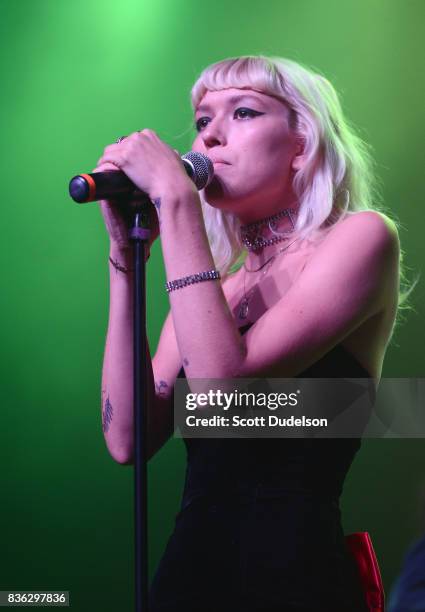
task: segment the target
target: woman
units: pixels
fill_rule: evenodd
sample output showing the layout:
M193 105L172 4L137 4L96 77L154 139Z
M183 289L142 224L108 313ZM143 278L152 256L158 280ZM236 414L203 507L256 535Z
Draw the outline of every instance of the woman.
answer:
M205 69L191 91L197 132L192 149L207 155L214 164L215 178L200 196L186 175L178 155L150 130L142 130L106 147L96 171L121 169L156 204L171 305L149 373L153 399L149 420L149 456L153 456L173 433L173 388L178 375L189 378L312 377L371 377L377 386L399 306L399 272L400 250L396 226L388 217L372 209L369 159L365 148L345 121L334 89L326 79L289 60L251 56L222 61ZM338 502L346 474L360 445L359 439L185 439L189 459L182 507L151 589L151 612L184 610L333 611L363 610L362 592L345 549ZM110 236L111 306L103 374L103 428L110 453L118 463L132 463L132 323L131 256L125 221L112 201L100 203ZM216 272L204 281L179 287L171 282L207 270ZM232 273L232 267L245 252L244 265Z

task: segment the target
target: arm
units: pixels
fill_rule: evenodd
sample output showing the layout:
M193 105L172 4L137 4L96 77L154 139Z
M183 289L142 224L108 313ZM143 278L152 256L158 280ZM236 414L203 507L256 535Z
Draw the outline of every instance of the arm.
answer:
M178 154L160 140L153 130L144 130L132 134L121 142L107 146L98 163L100 169L111 164L124 172L142 192L147 193L156 207L161 228L161 239L168 280L173 280L196 272L213 269L214 265L205 230L199 196L195 187L186 174ZM221 378L239 364L244 355L244 346L226 301L220 282L216 280L189 286L184 289L170 293L170 302L180 355L188 376L204 378Z
M101 400L102 426L107 447L112 457L121 464L128 464L133 462L133 295L132 254L128 237L128 227L124 212L121 207L112 201L101 201L100 206L107 230L110 237L110 302L109 319L102 375L102 396ZM147 369L150 401L148 415L148 459L161 447L172 432L172 395L170 391L173 387L176 374L181 364L177 348L172 346L173 333L168 351L160 350L162 358L154 360L153 368L148 345L147 348ZM152 234L150 244L159 234L157 214L152 210L151 220ZM169 343L169 324L165 323L160 342L161 347ZM118 168L109 162L99 165L94 171L113 171Z
M117 270L110 262L110 306L108 330L105 348L102 379L102 426L106 443L111 456L120 464L133 464L133 291L132 274L122 270L131 268L130 256L112 246L110 256L114 261L119 263L121 270ZM157 350L153 362L147 347L147 370L150 399L148 417L148 460L157 452L173 433L173 388L181 363L170 314L164 324Z
M223 292L222 283L217 279L187 286L169 293L170 303L177 342L187 378L192 379L211 379L231 378L235 376L245 356L245 346ZM165 190L155 199L160 208L162 250L165 264L167 280L171 281L196 273L216 269L208 242L198 193L191 188L187 188L183 185L179 189Z
M102 373L102 427L107 447L112 457L119 463L126 463L133 443L133 374L133 293L131 250L119 250L111 243L110 258L115 262L116 268L109 260L110 288L110 299L109 318Z

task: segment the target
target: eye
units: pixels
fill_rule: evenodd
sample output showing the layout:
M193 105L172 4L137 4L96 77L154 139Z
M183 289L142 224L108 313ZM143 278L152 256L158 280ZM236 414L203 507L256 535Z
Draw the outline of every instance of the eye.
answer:
M244 107L240 107L235 110L233 116L234 119L239 119L246 120L264 114L263 112L256 111L252 109ZM210 117L205 116L199 118L195 123L195 127L198 132L202 131L208 124L211 120Z
M209 117L200 117L195 123L195 127L198 132L199 132L209 123L210 119Z
M234 118L240 117L238 118L245 119L250 118L264 114L264 113L259 112L252 109L246 108L239 108L235 110L234 114Z

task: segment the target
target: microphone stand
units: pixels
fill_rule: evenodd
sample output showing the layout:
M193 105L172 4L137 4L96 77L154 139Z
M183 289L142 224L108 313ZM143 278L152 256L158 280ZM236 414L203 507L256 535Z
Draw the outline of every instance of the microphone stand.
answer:
M134 349L133 360L134 411L133 416L134 446L134 518L135 540L135 612L148 612L148 545L147 514L147 421L149 396L147 381L147 364L146 360L147 352L146 325L146 268L145 264L146 246L150 237L149 220L149 215L146 208L138 207L134 214L133 225L130 231L130 238L133 243L133 270L134 288L133 298L134 308L133 321L134 325L133 338L133 345Z
M147 381L147 361L145 265L146 245L150 237L148 209L142 203L150 200L147 195L137 189L122 172L107 172L77 175L70 181L69 192L74 201L82 203L111 197L111 190L116 197L121 195L123 200L144 194L144 198L134 210L133 225L129 234L133 244L133 271L134 289L133 298L134 310L133 321L134 325L133 340L134 355L133 360L133 375L134 397L133 403L134 459L134 515L135 537L135 612L148 612L148 553L147 510L147 434L149 391ZM194 182L198 190L203 189L212 179L214 174L213 163L204 154L190 151L181 158L187 174ZM129 185L136 189L129 194Z

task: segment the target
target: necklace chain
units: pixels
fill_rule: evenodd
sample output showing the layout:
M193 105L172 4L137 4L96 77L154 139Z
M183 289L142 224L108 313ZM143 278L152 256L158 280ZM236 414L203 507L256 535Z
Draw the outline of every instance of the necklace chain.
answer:
M246 319L248 315L249 310L249 306L251 298L260 281L255 284L247 294L246 291L246 272L257 272L261 270L266 267L260 278L261 281L266 275L271 268L275 260L282 252L286 250L300 238L297 238L291 242L283 247L276 253L269 258L265 263L255 270L248 270L245 265L243 265L244 269L243 285L244 287L244 296L240 302L238 314L239 319Z
M250 273L254 273L259 271L263 269L269 262L279 255L283 248L278 251L278 252L274 254L268 259L259 267L255 269L248 269L246 266L245 261L243 264L244 271ZM288 247L283 247L286 248Z

